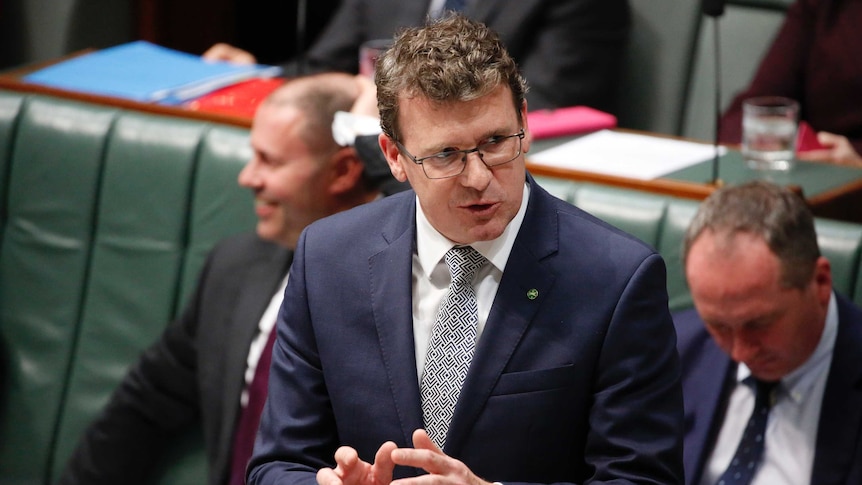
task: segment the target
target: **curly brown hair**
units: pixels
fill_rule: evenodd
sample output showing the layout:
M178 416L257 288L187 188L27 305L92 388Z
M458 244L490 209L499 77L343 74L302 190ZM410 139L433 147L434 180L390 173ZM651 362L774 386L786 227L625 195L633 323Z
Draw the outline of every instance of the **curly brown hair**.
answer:
M378 60L375 67L375 79L382 130L394 140L401 141L398 123L398 107L399 97L421 96L435 102L444 103L473 100L489 94L502 84L508 85L512 95L513 106L520 120L522 107L528 87L515 62L508 53L498 35L483 24L458 14L450 14L420 27L408 28L400 31L396 36L393 44Z

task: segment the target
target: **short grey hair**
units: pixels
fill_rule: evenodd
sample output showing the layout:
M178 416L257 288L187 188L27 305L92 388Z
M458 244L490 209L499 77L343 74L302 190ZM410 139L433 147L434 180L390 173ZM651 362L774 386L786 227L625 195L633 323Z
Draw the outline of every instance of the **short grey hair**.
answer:
M802 288L810 282L815 270L816 263L821 254L818 244L813 215L801 196L788 188L764 181L754 181L744 184L719 188L704 201L687 229L683 243L682 258L685 266L692 245L703 232L708 230L717 235L729 238L740 233L748 233L761 238L780 261L782 269L781 282L787 288Z

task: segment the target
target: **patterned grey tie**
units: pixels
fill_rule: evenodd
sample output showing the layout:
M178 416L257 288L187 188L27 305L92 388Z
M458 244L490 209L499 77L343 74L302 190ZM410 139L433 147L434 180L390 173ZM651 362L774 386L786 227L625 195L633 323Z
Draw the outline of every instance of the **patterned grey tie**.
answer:
M452 277L452 282L438 312L426 356L425 366L420 388L424 422L430 437L442 450L457 400L475 349L478 319L476 296L471 283L476 272L487 260L470 246L451 248L444 257Z

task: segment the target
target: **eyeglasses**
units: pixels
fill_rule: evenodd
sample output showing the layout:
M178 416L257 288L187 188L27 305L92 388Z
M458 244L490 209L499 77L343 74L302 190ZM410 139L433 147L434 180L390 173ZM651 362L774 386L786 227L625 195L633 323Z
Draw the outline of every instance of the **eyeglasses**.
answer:
M521 154L522 146L522 141L525 135L523 128L517 133L510 135L493 137L472 149L458 150L446 150L425 157L417 158L408 152L404 146L397 140L395 142L400 151L415 163L422 166L425 174L429 179L442 179L456 176L462 173L466 165L467 158L470 153L476 152L484 164L488 167L493 167L511 162Z

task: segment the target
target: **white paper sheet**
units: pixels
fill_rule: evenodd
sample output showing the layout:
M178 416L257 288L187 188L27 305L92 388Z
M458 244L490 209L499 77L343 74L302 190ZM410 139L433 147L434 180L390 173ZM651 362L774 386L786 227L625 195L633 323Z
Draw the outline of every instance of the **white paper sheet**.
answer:
M527 159L533 164L592 172L644 180L654 179L674 171L714 158L715 152L713 145L671 139L652 136L603 130L576 139L534 154L528 154ZM724 154L726 149L719 146L720 154Z

